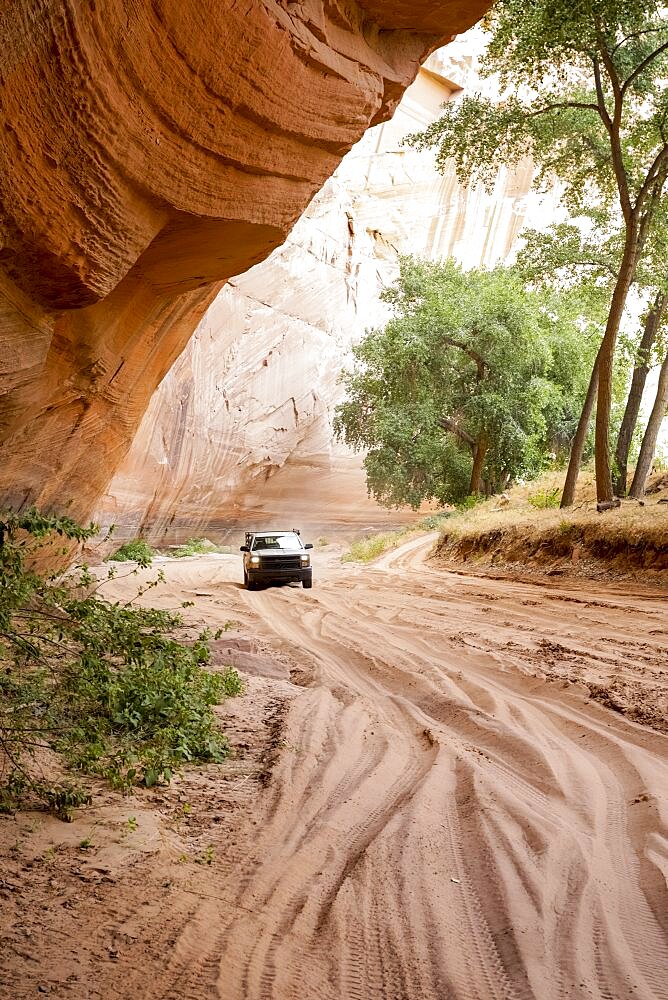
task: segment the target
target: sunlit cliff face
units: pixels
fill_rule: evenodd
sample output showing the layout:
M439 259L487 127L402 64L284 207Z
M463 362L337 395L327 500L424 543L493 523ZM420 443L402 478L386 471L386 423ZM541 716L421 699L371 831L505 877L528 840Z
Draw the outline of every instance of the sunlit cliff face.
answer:
M0 83L3 141L0 145L0 498L16 506L30 501L88 514L128 447L150 397L227 277L244 272L282 242L310 199L369 125L387 118L424 57L435 45L480 17L486 3L310 0L300 3L175 0L138 0L134 3L14 0L1 16L4 47Z

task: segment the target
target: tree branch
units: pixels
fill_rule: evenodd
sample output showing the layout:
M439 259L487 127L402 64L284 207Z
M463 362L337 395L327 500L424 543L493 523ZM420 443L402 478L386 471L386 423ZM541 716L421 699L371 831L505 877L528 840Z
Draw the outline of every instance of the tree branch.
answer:
M477 365L479 378L482 378L484 371L487 366L483 357L477 352L475 350L464 345L450 337L443 337L443 343L456 348L460 350L472 359Z
M557 268L566 267L573 265L579 267L588 267L594 270L602 270L609 274L611 278L616 279L618 271L613 265L602 256L600 259L596 259L585 257L581 257L566 264L557 265Z
M626 42L632 39L638 38L648 34L664 32L666 29L664 25L659 27L643 29L636 32L631 33L623 38L615 45L611 51L611 56L615 54Z
M460 426L455 418L447 417L441 417L438 422L441 428L454 434L471 447L472 449L475 448L476 442L474 438Z
M668 41L667 41L643 60L630 75L623 84L621 88L621 95L623 97L631 83L637 78L652 61L664 52L668 50Z
M613 118L611 118L606 106L601 77L600 66L597 56L592 57L597 94L602 118L609 134L613 166L620 199L620 204L626 225L630 224L633 212L628 186L628 180L624 164L619 133L622 110L622 97L616 70L600 35L600 42L601 54L612 85L615 98L615 109Z
M611 133L612 125L612 120L608 111L602 84L601 74L599 61L597 56L593 54L592 61L597 98L598 102L597 109L609 133Z
M616 67L607 46L604 35L598 23L597 24L597 38L599 50L601 56L612 87L615 100L615 110L621 113L622 93L620 82ZM595 63L598 64L598 59L595 57Z
M666 172L668 169L668 144L664 144L662 148L657 154L649 170L638 194L634 208L637 212L644 202L652 187L660 180L659 190L656 194L661 195L661 189L665 183L666 179Z

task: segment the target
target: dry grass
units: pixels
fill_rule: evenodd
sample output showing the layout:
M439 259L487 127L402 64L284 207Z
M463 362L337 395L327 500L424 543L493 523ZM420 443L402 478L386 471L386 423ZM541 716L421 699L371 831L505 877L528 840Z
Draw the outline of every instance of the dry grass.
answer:
M438 555L449 560L470 561L488 565L539 568L544 571L593 576L637 577L642 574L656 580L668 573L668 504L658 501L668 497L668 481L660 492L649 494L643 507L633 500L623 500L620 508L600 514L596 511L595 487L593 473L583 472L579 480L575 506L565 510L557 508L537 509L529 503L529 496L546 496L563 485L563 473L548 473L538 481L509 490L510 504L500 509L498 498L492 498L470 511L449 518L437 546Z
M366 536L352 543L349 551L343 554L341 558L341 562L358 562L367 563L377 558L385 552L401 545L419 535L439 529L443 524L448 515L435 514L428 516L401 529Z

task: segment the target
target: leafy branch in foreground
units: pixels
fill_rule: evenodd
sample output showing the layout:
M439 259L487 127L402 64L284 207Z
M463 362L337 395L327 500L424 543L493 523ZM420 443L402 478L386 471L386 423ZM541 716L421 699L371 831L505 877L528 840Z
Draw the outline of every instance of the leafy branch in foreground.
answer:
M36 568L40 549L57 535L71 542L86 540L98 530L93 525L84 528L67 518L48 517L33 509L20 515L0 513L0 798L0 809L13 810L25 799L38 799L67 817L72 807L88 800L86 790L70 781L51 783L36 777L40 760L54 752L68 769L105 777L117 788L168 781L174 769L186 762L222 761L229 751L227 740L216 724L213 707L227 696L239 693L241 681L232 667L222 674L208 672L210 634L205 632L188 644L173 637L184 623L177 613L108 601L97 593L96 582L85 565L63 575L45 575ZM138 589L141 594L158 583L156 579Z

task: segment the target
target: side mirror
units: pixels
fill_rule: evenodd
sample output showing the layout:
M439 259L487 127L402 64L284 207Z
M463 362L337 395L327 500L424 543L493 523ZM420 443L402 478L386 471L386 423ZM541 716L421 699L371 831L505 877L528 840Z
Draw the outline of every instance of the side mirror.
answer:
M306 543L304 546L305 549L313 549L313 544L311 543Z
M248 545L243 545L241 546L240 547L240 551L243 552L249 552L250 550Z

